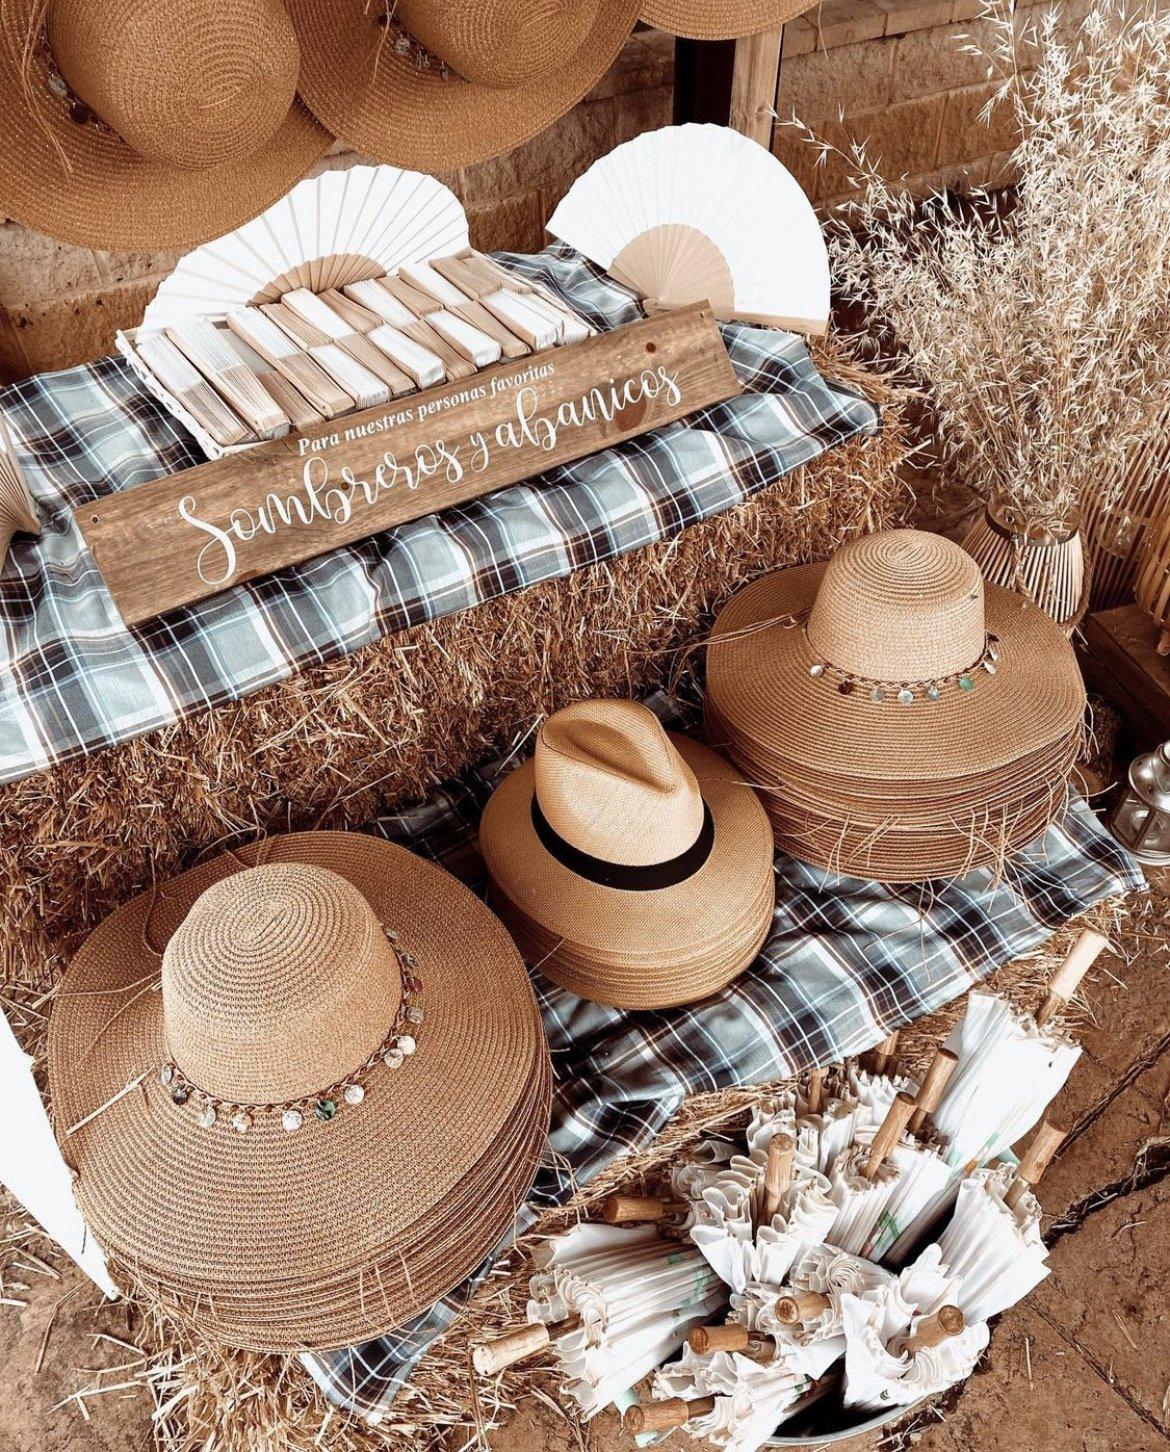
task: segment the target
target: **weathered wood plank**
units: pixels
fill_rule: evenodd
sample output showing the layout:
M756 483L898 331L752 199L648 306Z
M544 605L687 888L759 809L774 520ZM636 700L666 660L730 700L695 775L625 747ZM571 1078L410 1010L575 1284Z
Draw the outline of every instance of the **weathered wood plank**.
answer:
M710 308L701 303L593 337L587 341L484 370L477 377L445 385L163 478L76 510L77 521L125 621L132 624L445 507L468 501L659 426L741 392Z
M776 103L779 80L783 31L783 26L741 38L736 42L729 121L730 126L770 150L776 116Z

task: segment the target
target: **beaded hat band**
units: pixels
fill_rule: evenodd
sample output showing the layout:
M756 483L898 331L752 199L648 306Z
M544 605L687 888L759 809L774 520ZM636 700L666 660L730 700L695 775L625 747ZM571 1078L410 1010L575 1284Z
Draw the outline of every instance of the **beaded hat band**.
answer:
M988 632L984 638L984 647L978 658L965 668L932 678L916 680L890 680L867 676L848 671L827 660L816 659L809 667L809 676L834 683L839 693L846 696L860 691L875 703L894 702L909 706L916 700L939 701L947 687L954 687L963 694L973 692L979 672L992 675L996 673L1000 656L1000 644L998 635ZM800 623L806 641L812 651L806 616L803 622L793 618L793 625Z
M358 1107L366 1098L365 1080L378 1069L400 1070L417 1050L419 1031L425 1016L420 1000L423 986L415 956L401 947L397 933L381 927L398 961L402 993L399 1010L385 1038L358 1068L341 1080L308 1095L278 1103L230 1102L193 1084L174 1060L169 1058L160 1069L159 1080L170 1092L171 1101L178 1106L189 1106L195 1111L199 1127L209 1130L226 1123L237 1133L245 1135L262 1116L276 1117L285 1131L293 1134L311 1118L320 1123L331 1123L343 1105Z
M276 837L206 860L134 899L102 921L79 949L57 996L46 1055L57 1133L86 1223L124 1277L151 1289L226 1345L283 1353L356 1344L414 1318L466 1277L502 1239L529 1190L547 1131L551 1077L548 1049L528 973L502 924L469 889L438 867L379 837L359 832L314 832ZM167 1060L182 1067L183 1079L159 1083ZM281 1127L290 1108L302 1115L296 1132ZM253 1120L246 1133L231 1127L241 1110ZM210 1099L216 1128L199 1123Z

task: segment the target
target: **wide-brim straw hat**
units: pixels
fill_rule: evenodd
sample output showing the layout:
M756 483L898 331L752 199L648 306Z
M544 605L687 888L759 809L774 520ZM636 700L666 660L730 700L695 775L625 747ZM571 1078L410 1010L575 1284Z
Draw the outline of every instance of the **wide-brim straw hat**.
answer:
M428 171L443 171L480 162L519 146L569 110L603 77L631 33L637 16L637 0L557 0L539 6L508 0L406 0L390 6L383 0L288 0L303 52L301 90L310 107L328 128L358 150L377 160Z
M1055 622L1025 597L983 582L975 563L960 547L938 535L910 529L865 536L841 547L830 563L789 568L757 580L734 596L716 618L707 653L708 700L725 727L770 755L793 764L800 776L822 773L864 781L952 783L970 775L998 771L1067 736L1084 719L1085 691L1073 650ZM904 705L897 697L903 687L914 694ZM925 694L937 682L938 699Z
M504 927L476 897L441 869L383 840L356 833L303 833L219 857L128 903L92 932L70 966L50 1023L48 1062L55 1126L86 1220L118 1270L232 1344L269 1352L349 1345L408 1321L465 1278L503 1239L530 1187L547 1134L552 1081L547 1045L527 972Z
M751 963L768 931L775 903L771 829L759 801L730 764L701 744L665 730L650 710L630 701L585 701L550 716L538 735L535 755L509 775L490 798L480 827L480 849L491 881L491 900L538 971L583 997L624 1008L653 1009L694 1001L720 990Z
M863 537L842 547L828 564L797 567L760 579L736 595L715 620L707 656L706 732L709 743L726 752L760 793L779 848L808 863L890 883L952 877L975 867L991 865L1038 836L1066 806L1069 777L1081 738L1086 695L1073 652L1060 628L1030 600L984 583L975 562L954 543L926 532L902 530Z
M727 0L724 4L711 0L642 0L640 18L648 24L679 37L703 40L731 39L755 34L778 26L811 8L810 0Z
M161 5L141 0L13 0L0 2L0 207L7 216L64 241L101 249L183 248L228 232L279 198L327 151L333 139L296 98L300 48L281 0L177 0Z

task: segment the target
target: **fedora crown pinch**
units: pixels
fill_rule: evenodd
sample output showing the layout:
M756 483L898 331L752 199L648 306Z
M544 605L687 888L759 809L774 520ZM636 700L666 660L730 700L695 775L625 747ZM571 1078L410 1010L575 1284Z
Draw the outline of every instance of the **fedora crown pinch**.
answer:
M574 849L615 865L641 867L671 861L692 848L704 832L705 809L698 782L651 711L637 703L613 701L599 715L592 701L566 707L545 723L538 737L535 758L534 796L539 811L554 833Z

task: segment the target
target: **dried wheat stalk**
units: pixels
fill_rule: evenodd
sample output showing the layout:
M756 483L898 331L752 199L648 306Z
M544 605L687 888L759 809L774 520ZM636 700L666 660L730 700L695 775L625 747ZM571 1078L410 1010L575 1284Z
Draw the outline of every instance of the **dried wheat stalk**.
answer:
M925 206L882 174L861 143L842 151L795 123L822 152L843 158L858 194L830 219L832 261L839 290L865 306L885 333L884 350L923 386L932 407L936 446L952 477L984 501L996 496L1029 522L1058 528L1072 523L1080 507L1109 508L1122 488L1124 454L1147 433L1170 396L1170 12L1128 14L1116 0L1099 0L1066 40L1057 6L1031 22L995 5L986 12L994 40L965 48L987 59L989 78L998 82L988 106L1010 106L1019 140L1011 161L1018 188L1010 199L935 197Z

